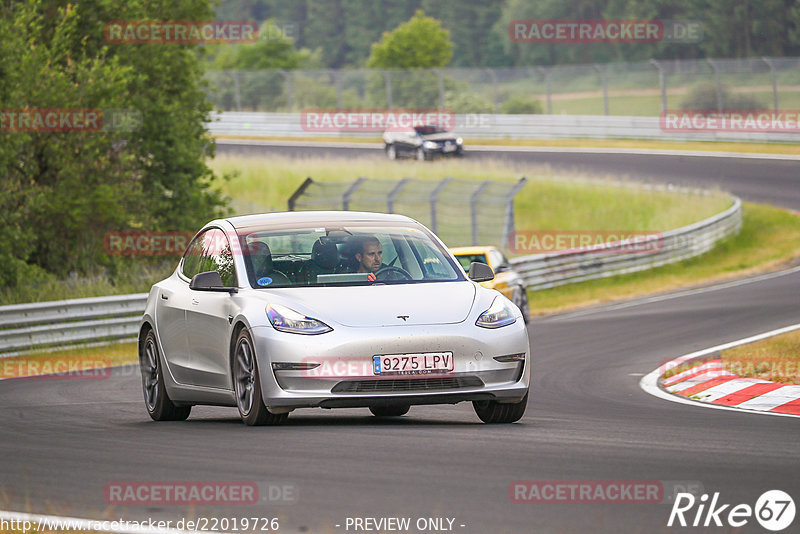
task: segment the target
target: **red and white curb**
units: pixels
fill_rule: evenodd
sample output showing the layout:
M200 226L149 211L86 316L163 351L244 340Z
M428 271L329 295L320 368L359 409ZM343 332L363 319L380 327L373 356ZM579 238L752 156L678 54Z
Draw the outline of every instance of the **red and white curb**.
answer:
M754 378L744 378L725 370L720 359L708 359L709 355L731 348L795 330L800 328L800 324L797 324L703 350L676 358L643 377L640 382L640 387L647 392L663 399L672 401L718 409L743 410L772 415L800 417L800 386L782 384ZM678 374L666 378L662 378L666 371L686 364L695 359L703 359L698 364Z

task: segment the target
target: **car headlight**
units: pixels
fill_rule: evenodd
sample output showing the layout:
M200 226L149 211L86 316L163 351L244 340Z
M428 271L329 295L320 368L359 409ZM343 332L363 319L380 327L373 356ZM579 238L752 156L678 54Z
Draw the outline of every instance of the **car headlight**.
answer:
M513 313L507 302L504 298L497 297L489 308L480 315L475 324L480 327L487 328L498 328L512 324L516 321Z
M322 334L333 330L330 326L316 319L308 317L280 304L271 304L266 307L266 312L270 322L275 329L282 332L310 335Z
M436 143L432 141L427 141L423 142L423 148L431 150L433 149L437 149L438 147L437 143Z
M459 138L456 139L456 144L461 145L463 144L463 139L459 137Z

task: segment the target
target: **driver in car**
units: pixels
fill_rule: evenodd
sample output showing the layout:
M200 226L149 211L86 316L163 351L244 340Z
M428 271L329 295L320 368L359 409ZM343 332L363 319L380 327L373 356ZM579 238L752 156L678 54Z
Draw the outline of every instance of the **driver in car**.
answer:
M358 268L357 272L362 273L370 273L369 281L374 281L375 273L385 266L382 262L382 248L378 239L372 236L367 236L362 239L360 243L361 247L360 252L356 252L354 256L358 264Z

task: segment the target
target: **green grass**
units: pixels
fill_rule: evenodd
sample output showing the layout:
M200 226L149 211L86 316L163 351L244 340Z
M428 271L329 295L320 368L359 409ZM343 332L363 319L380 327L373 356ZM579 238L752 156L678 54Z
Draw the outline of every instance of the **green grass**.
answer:
M757 342L732 348L722 352L723 366L729 371L740 376L749 377L791 384L800 384L800 330L796 330L761 340Z
M515 226L518 231L535 230L596 230L663 231L692 223L722 211L730 205L729 197L719 192L704 194L685 194L641 188L616 178L603 180L578 180L557 176L544 166L515 166L501 160L491 161L446 160L434 162L390 161L372 157L349 158L337 157L313 157L300 160L288 157L250 158L222 156L210 163L218 174L239 172L232 180L216 184L223 193L234 199L233 207L284 210L289 197L309 175L316 181L351 181L361 176L386 179L398 179L408 176L424 179L440 179L447 176L463 179L515 181L524 174L530 181L515 198Z
M792 260L800 258L800 217L788 211L760 204L743 203L743 226L740 233L719 243L713 250L701 256L652 270L584 282L541 291L529 292L532 313L540 314L551 313L619 299L672 290L682 287L712 282L776 268Z

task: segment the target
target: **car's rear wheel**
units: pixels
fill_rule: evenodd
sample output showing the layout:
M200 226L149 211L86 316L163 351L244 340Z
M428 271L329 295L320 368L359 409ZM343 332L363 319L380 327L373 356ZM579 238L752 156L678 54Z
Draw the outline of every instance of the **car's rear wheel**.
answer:
M169 397L165 387L160 356L154 331L150 329L145 336L144 340L139 347L139 358L145 404L149 415L154 421L179 421L187 419L191 411L191 406L180 406L173 403Z
M396 406L373 406L369 407L370 412L377 417L398 417L404 415L409 412L410 406L408 405L400 405Z
M233 368L234 386L238 410L243 421L247 426L277 425L282 423L288 418L288 413L274 414L269 411L263 401L258 364L252 339L247 329L243 328L239 334L235 346Z
M393 160L397 159L397 154L396 147L392 144L388 144L385 148L386 156L387 154L388 159Z
M478 416L484 423L493 424L506 424L516 422L524 415L528 399L527 392L523 399L517 403L503 404L496 401L473 401L473 406L475 411Z

